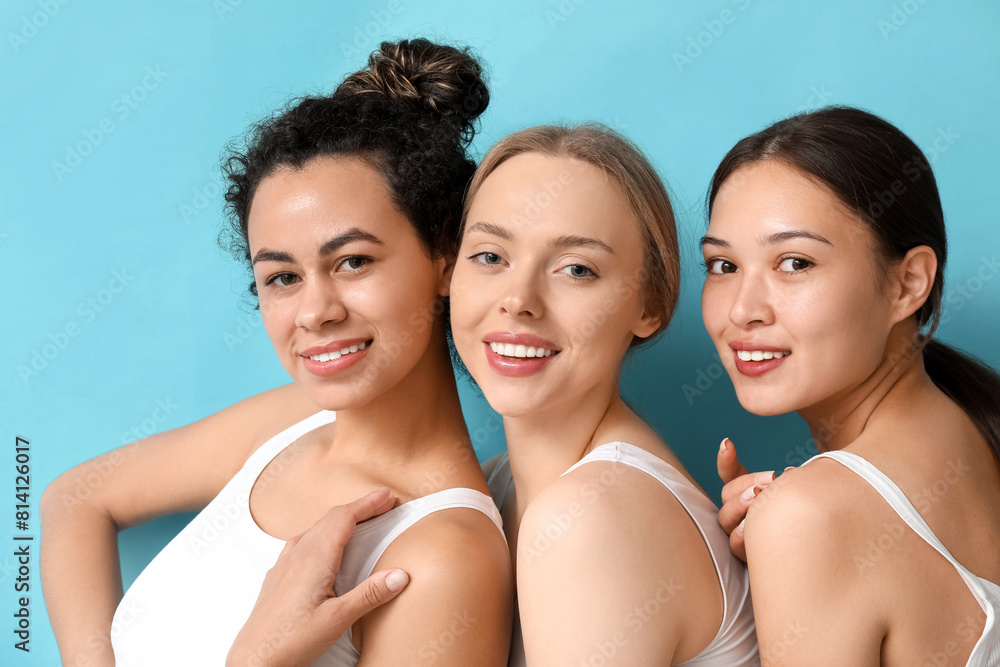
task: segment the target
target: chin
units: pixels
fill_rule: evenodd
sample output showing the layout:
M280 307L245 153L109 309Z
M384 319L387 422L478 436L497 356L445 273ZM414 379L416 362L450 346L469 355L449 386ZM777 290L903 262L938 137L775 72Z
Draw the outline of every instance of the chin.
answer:
M777 416L797 411L800 406L784 397L779 397L772 395L777 392L743 388L743 390L737 389L737 397L741 405L746 411L759 416Z

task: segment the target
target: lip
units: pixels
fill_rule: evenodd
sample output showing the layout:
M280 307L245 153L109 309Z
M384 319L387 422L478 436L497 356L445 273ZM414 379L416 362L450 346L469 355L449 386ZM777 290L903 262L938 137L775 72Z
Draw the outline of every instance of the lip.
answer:
M787 348L770 346L748 341L739 341L730 344L736 369L743 375L751 377L760 377L776 369L781 365L792 355ZM760 361L741 361L737 355L737 351L785 352L789 352L780 358Z
M524 345L528 347L540 347L558 352L559 348L556 344L548 340L532 334L497 331L498 332L492 332L483 337L483 341L488 344L494 342L499 343L519 345Z
M784 352L788 351L788 348L769 346L754 342L744 341L739 341L728 344L730 348L735 351L752 351L757 350L767 352Z
M309 348L300 352L304 367L310 373L317 376L329 376L342 372L361 361L367 355L373 344L373 340L366 338L356 338L352 339L345 339ZM365 349L329 361L321 362L310 359L309 357L325 353L331 353L355 345L359 345L367 342Z
M558 355L559 349L554 343L536 335L524 333L502 332L497 331L487 334L482 341L487 360L491 368L499 374L509 377L524 377L540 372ZM500 355L492 350L490 343L499 343L525 346L553 350L554 354L546 357L522 358L514 358Z

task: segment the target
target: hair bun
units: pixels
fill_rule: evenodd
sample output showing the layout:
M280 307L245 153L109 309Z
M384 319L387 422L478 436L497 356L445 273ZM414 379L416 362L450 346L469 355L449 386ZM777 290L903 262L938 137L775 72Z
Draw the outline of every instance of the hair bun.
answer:
M421 111L427 109L442 116L457 118L466 128L488 107L489 93L483 80L481 66L467 51L418 38L396 42L383 42L378 50L370 55L367 68L348 77L337 90L337 95L354 95L379 94L394 102L400 102Z

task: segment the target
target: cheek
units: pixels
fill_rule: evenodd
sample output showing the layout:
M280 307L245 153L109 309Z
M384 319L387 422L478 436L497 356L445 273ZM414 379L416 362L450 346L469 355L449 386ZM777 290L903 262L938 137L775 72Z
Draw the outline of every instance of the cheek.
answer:
M704 327L714 342L719 343L723 330L729 321L728 314L732 304L729 294L723 285L716 284L707 279L702 289L701 305Z

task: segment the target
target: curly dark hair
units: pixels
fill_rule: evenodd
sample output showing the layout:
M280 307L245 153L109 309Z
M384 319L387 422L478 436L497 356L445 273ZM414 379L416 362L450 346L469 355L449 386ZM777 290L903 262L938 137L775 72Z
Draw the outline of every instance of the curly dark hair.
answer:
M219 236L220 245L250 268L247 224L253 196L262 180L283 168L299 169L319 156L339 156L360 158L383 176L396 206L408 218L432 257L455 251L465 189L476 166L466 153L475 132L475 120L488 106L489 96L480 63L466 50L418 39L384 43L369 58L367 67L347 77L331 96L297 98L276 114L252 126L241 144L229 146L221 168L230 185L225 195L228 223ZM251 280L249 291L257 301L256 284Z

